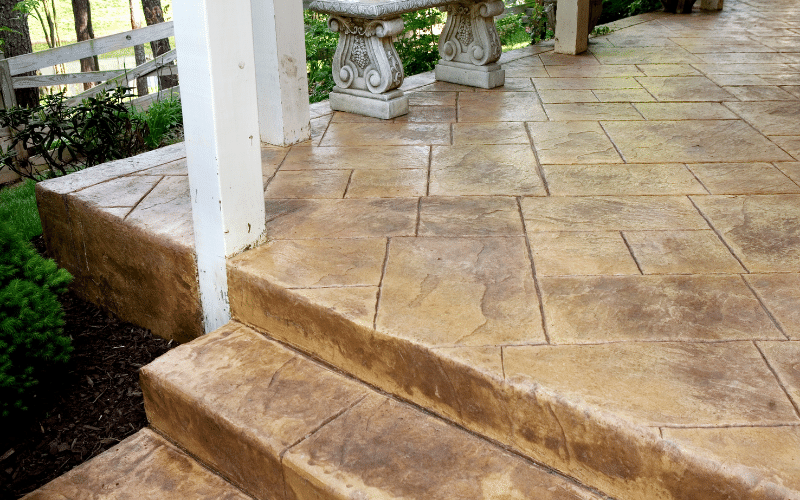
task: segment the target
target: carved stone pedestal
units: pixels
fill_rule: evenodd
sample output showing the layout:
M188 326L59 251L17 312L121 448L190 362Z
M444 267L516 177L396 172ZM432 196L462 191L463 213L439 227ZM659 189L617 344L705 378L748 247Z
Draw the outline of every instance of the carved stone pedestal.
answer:
M505 73L497 63L502 53L502 47L495 28L494 17L502 13L504 9L503 1L493 1L476 3L470 2L450 4L440 9L447 12L447 21L440 36L439 49L441 59L435 69L435 75L437 80L469 86L484 88L492 88L504 85Z
M401 18L378 20L355 18L334 15L328 20L329 29L339 33L339 40L332 64L333 78L337 85L330 95L330 105L333 110L350 112L384 119L388 119L408 113L408 98L399 90L395 91L402 83L404 75L402 65L392 42L392 37L403 32L403 22Z

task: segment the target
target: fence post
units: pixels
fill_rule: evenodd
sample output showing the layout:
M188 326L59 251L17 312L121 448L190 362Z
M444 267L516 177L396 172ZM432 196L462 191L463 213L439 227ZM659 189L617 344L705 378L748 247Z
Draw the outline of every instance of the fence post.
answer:
M2 103L4 109L9 109L17 104L9 67L8 62L2 52L0 52L0 92Z

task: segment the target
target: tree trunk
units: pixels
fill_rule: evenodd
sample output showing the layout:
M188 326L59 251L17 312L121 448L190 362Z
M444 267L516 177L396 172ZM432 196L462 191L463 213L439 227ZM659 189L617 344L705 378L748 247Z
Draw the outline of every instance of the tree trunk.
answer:
M142 0L145 19L148 26L164 22L163 13L160 0ZM151 42L151 47L153 51L154 58L169 51L171 47L167 38ZM159 76L159 87L162 89L173 87L178 84L177 76L170 75L168 76Z
M28 25L24 15L18 12L12 11L18 0L0 0L0 25L16 31L14 32L4 32L0 33L0 38L5 39L4 54L7 58L32 52L32 47ZM38 88L30 88L28 89L17 89L15 93L17 104L25 107L38 106L39 96ZM25 73L26 76L34 75L34 72Z
M133 6L133 0L129 0L130 17L132 30L141 28L141 23ZM145 63L146 61L144 46L142 45L136 45L134 48L135 62L137 66ZM145 78L139 78L136 80L137 86L137 95L141 97L148 94L147 79Z
M78 42L85 41L94 38L89 0L72 0L72 4L75 23L75 28ZM81 68L81 72L99 71L99 65L98 56L85 58L80 60ZM83 84L85 90L87 90L95 85L95 83L87 82Z

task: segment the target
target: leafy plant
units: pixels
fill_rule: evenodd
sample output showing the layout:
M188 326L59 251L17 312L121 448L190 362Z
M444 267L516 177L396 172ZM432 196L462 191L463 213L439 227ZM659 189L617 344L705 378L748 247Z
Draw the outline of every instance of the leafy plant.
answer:
M181 102L178 98L173 97L168 99L160 100L152 104L144 112L135 112L135 117L146 124L143 140L145 145L148 149L155 149L173 141L177 137L175 131L182 128L183 120Z
M338 40L338 34L332 32L327 28L327 17L310 11L304 11L306 56L308 72L309 98L312 103L327 99L328 95L335 85L332 76L332 62Z
M595 27L592 32L591 35L596 36L602 36L607 35L615 31L611 28L607 26L598 26L600 27Z
M31 180L27 180L19 185L0 189L0 220L5 221L27 241L43 233L35 196L35 183Z
M437 9L427 9L403 14L403 19L406 31L397 37L395 44L398 55L404 66L405 75L413 75L432 70L439 58L438 47L438 36L433 33L434 26L442 24L444 20L443 13Z
M603 24L627 17L657 10L662 8L661 0L603 0L603 11L598 24Z
M129 111L124 102L133 95L131 89L120 87L86 99L78 106L67 106L64 92L44 96L42 103L35 107L26 108L16 107L6 110L0 110L0 126L12 128L12 143L6 151L0 151L1 164L23 177L38 180L41 176L29 158L19 158L13 150L19 145L23 146L30 156L37 156L42 158L48 171L44 177L64 175L76 167L87 167L113 160L132 156L144 150L144 138L148 133L147 124Z
M41 257L28 242L5 222L0 222L0 416L4 419L25 412L32 404L36 387L49 385L68 360L72 350L70 338L63 335L64 314L57 296L65 291L72 278L64 269L58 269L54 261Z

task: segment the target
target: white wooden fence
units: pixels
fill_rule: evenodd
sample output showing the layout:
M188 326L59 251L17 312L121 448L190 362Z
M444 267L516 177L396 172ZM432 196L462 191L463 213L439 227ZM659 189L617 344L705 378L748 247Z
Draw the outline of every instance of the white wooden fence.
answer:
M52 86L90 82L101 84L69 99L68 104L75 104L88 97L98 94L104 90L118 86L126 86L135 79L151 76L177 75L176 51L172 50L130 70L114 70L50 75L18 76L25 73L102 54L174 36L174 27L172 22L166 22L143 28L42 51L0 60L0 101L6 109L16 105L14 89ZM132 104L145 104L153 100L155 96L144 96L134 100ZM176 92L176 88L169 91Z

